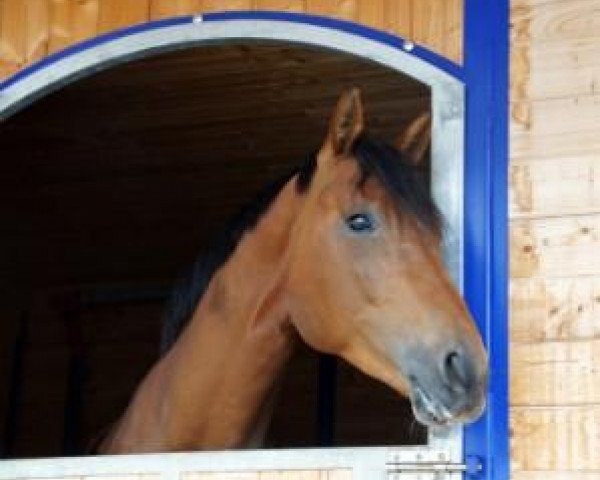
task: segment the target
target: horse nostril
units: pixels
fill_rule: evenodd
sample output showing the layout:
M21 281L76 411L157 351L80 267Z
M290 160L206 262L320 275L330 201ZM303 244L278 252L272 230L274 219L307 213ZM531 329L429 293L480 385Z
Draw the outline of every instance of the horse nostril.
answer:
M455 351L451 351L445 356L443 367L443 374L449 386L454 388L458 387L462 390L468 389L471 383L471 377L472 377L468 363L464 356Z

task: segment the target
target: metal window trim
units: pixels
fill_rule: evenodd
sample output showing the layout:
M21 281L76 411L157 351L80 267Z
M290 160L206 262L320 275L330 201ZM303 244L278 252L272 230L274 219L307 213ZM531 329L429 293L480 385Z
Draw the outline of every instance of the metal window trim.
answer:
M204 472L218 473L223 472L284 471L315 471L342 470L351 472L351 478L361 480L384 479L387 475L386 465L396 463L405 464L409 469L419 464L432 465L430 473L416 470L422 480L426 480L428 474L437 479L436 473L446 468L450 479L458 480L461 470L448 461L444 453L432 450L425 452L416 447L407 447L399 451L386 447L358 447L351 448L258 450L172 453L105 456L71 457L0 461L0 479L28 478L45 479L91 476L120 475L128 474L155 475L162 480L181 479L181 474Z

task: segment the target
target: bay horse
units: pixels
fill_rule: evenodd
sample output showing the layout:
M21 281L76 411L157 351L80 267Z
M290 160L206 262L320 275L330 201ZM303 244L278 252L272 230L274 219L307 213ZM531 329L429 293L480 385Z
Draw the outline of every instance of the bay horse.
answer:
M141 383L125 413L99 445L98 453L125 453L238 448L259 446L269 423L278 381L299 339L320 352L334 354L410 399L416 420L433 428L475 420L484 408L487 377L487 354L471 315L444 268L440 250L442 221L418 168L408 157L421 156L426 145L421 135L415 142L409 128L398 150L365 134L363 110L360 92L355 88L342 94L330 120L327 135L318 152L306 164L270 188L236 220L217 244L216 250L199 261L174 306L163 336L164 353Z

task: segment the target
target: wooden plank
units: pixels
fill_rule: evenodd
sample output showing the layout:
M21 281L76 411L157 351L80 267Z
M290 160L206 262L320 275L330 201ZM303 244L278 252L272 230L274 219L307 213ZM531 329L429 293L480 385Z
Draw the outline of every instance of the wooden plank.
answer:
M511 104L511 158L515 160L529 160L527 159L578 155L600 151L600 137L597 133L597 127L600 123L600 93L598 94L564 98L519 102Z
M513 105L519 105L530 98L531 65L530 56L530 49L529 45L521 45L512 43L511 47L510 60L510 78L509 82L510 94L510 100ZM511 116L518 120L518 111Z
M512 468L517 471L548 470L579 471L600 470L600 457L597 453L600 449L600 405L573 407L563 405L555 407L523 408L511 408L511 454Z
M513 46L512 56L512 101L523 100L534 100L592 95L600 93L600 38L587 38L527 44L518 44Z
M254 0L254 8L261 10L289 11L300 12L304 12L306 9L306 0Z
M71 4L70 0L50 0L49 5L50 10L49 19L49 31L48 52L51 53L62 49L68 46L71 42Z
M306 6L307 12L322 15L351 20L356 19L358 14L358 0L306 0Z
M98 33L102 33L115 30L147 21L149 19L150 9L149 0L102 0L100 4L98 23Z
M384 0L378 0L374 1L368 0L358 0L357 5L357 21L363 24L381 29L386 25L385 4ZM395 30L388 27L388 30L394 31ZM399 32L393 32L397 34Z
M562 156L585 155L600 151L600 135L591 127L587 126L581 129L563 133L547 135L535 134L511 134L511 158L517 160L535 159ZM529 105L512 105L511 112L513 119L511 127L515 126L515 117L519 116L524 120L528 115ZM574 123L578 123L576 114L562 114ZM559 114L557 111L552 114Z
M592 95L573 96L565 98L549 99L528 102L529 106L528 128L520 128L516 126L512 130L517 141L521 132L539 138L568 133L595 129L600 123L600 93Z
M450 59L460 63L462 59L462 34L463 12L463 0L416 0L412 1L411 18L412 22L411 29L411 38L416 42Z
M201 0L150 0L150 19L154 20L173 16L184 15L192 15L201 11Z
M510 3L510 39L511 45L521 45L530 46L531 42L530 23L531 25L532 17L531 10L533 6L529 0L512 0Z
M70 8L71 12L71 31L72 43L78 42L92 37L98 34L98 25L100 13L100 0L82 0L84 1L75 2Z
M536 277L567 277L589 275L598 275L600 271L600 257L598 253L600 246L600 214L557 218L544 218L529 220L512 220L510 229L511 267L511 276L515 278Z
M81 1L71 0L52 0L50 11L50 29L49 52L51 53L62 49L68 46L92 37L97 34L97 28L100 4L98 0L85 0Z
M385 30L408 39L413 39L413 23L412 0L383 0L384 14L384 21L383 25Z
M510 337L513 345L522 342L562 341L573 341L600 338L600 281L600 275L595 277L511 279L510 284Z
M595 213L600 213L600 157L596 154L584 154L580 155L550 158L539 161L533 161L515 160L511 162L509 181L510 213L512 218L544 216L560 216L572 214Z
M462 55L462 0L417 0L412 2L412 37L415 42L425 46L453 60L460 62Z
M463 51L463 19L464 13L463 4L464 0L446 0L443 4L444 11L443 18L443 23L444 41L439 52L444 56L458 63L462 63Z
M47 55L48 50L49 32L49 16L50 6L47 1L31 0L26 0L26 40L25 51L26 53L25 60L28 64L40 59Z
M596 0L563 0L543 1L538 0L531 2L520 2L515 8L523 7L516 11L513 7L513 17L519 21L528 23L529 35L535 43L557 40L562 41L572 39L595 38L600 30L600 11Z
M525 344L516 342L511 345L510 362L510 401L512 406L524 406L581 405L600 404L600 338L582 341L549 342Z
M0 4L1 13L0 18L0 30L1 34L0 41L0 59L2 63L2 74L6 76L14 73L26 63L26 28L27 12L25 3L21 2L15 2L5 1Z
M228 10L248 10L252 9L252 0L200 0L201 4L201 8L203 12L227 11Z

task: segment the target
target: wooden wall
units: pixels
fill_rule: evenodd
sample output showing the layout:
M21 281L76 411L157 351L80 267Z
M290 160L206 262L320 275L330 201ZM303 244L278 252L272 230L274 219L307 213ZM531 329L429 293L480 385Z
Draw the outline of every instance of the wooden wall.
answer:
M462 0L0 0L0 79L45 56L82 40L122 27L168 16L235 9L284 10L327 15L356 21L404 36L428 47L453 60L460 61L462 48Z
M598 176L600 172L600 6L597 0L512 0L511 144L510 188L511 240L511 409L513 478L520 480L592 480L600 477L600 328L600 192Z

